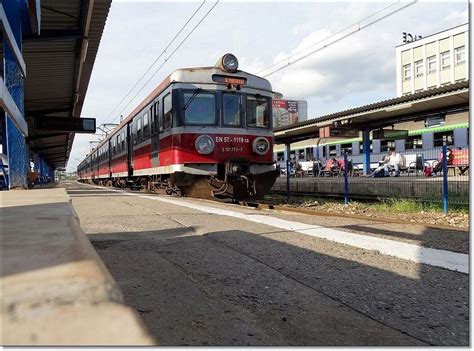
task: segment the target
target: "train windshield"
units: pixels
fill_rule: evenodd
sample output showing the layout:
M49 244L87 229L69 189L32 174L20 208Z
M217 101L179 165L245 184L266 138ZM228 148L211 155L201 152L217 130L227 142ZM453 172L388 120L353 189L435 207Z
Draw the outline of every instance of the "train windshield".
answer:
M256 94L258 95L247 95L247 106L246 110L247 114L247 126L252 127L256 127L265 128L269 127L270 113L270 99Z
M204 92L197 90L193 92L184 92L184 118L185 124L204 124L208 125L211 124L215 124L216 119L215 98L214 94Z
M233 94L225 93L223 96L223 121L224 125L233 126L239 126L241 122L240 121L241 96L237 94Z

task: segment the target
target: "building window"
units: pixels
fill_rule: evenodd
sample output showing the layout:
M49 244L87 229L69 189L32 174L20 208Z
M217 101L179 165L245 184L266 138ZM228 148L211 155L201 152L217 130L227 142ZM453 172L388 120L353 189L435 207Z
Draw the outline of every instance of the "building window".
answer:
M427 58L427 64L428 74L431 74L436 72L436 56L431 56Z
M415 62L415 76L418 77L422 77L424 73L424 65L422 60Z
M462 47L459 47L454 50L455 60L455 65L457 66L463 64L465 64L465 46L460 46Z
M410 80L411 80L412 77L412 73L411 64L408 64L403 66L403 78L405 81Z
M441 67L441 70L449 69L450 67L450 53L451 52L447 51L440 54Z

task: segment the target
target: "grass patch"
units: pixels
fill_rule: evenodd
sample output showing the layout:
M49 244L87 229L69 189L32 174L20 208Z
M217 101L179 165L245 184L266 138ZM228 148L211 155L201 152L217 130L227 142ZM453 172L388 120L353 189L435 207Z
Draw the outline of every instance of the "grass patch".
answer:
M412 200L402 199L390 199L388 200L384 200L378 203L374 203L370 205L374 210L382 212L389 211L393 212L408 213L423 212L421 211L430 212L444 212L443 206L441 203L431 202L424 202ZM457 204L452 204L448 207L450 213L457 213L468 214L469 210L468 206Z
M377 201L350 201L350 207L358 210L371 211L383 213L408 213L433 212L443 213L443 204L440 202L430 202L405 199L388 199ZM286 196L277 194L265 195L265 202L277 205L301 206L317 202L317 207L323 210L329 209L334 206L339 207L344 203L342 199L336 199L306 196L302 196L292 195L288 201ZM449 213L454 214L469 214L469 209L468 205L454 204L449 204Z

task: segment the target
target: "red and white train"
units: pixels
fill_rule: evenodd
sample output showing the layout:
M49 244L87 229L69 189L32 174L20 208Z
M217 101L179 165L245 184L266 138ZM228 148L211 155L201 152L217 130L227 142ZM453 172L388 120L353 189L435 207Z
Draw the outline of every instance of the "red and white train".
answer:
M79 180L112 186L139 186L151 189L164 186L169 194L176 193L188 196L204 197L211 196L224 198L247 199L260 198L270 190L278 175L273 155L272 108L272 86L266 79L238 70L238 60L233 54L225 54L214 67L187 68L174 71L141 103L79 164L77 171Z

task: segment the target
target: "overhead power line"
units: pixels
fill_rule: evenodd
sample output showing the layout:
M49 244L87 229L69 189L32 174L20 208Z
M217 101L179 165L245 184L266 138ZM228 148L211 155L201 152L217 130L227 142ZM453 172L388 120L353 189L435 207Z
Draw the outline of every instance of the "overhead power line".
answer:
M202 7L205 4L206 0L204 0L189 18L183 25L180 29L170 41L164 49L154 61L147 69L133 86L121 100L107 116L104 121L104 123L111 117L116 110L127 98L143 79L154 66L158 61L166 52L172 44L195 16Z
M419 0L414 0L416 1L411 2L406 5L391 12L385 15L362 26L358 26L358 28L333 41L302 56L291 62L289 62L285 65L270 72L262 76L267 77L271 75L289 67L314 54L315 53L320 51L354 34L370 26L403 10L415 4ZM281 61L285 61L289 58L287 58ZM291 55L290 58L295 55ZM262 71L266 71L266 69Z
M201 19L193 28L188 34L171 53L164 61L154 72L152 75L145 83L141 88L134 96L123 108L119 114L120 115L130 104L141 92L147 85L155 76L159 71L184 43L189 37L197 28L204 20L217 5L220 1L218 0L216 2Z
M319 41L307 47L295 52L292 54L276 62L272 65L256 73L259 75L263 72L268 70L280 64L281 63L286 62L293 57L327 40L338 35L351 28L355 26L359 26L360 28L360 23L365 21L394 6L401 2L400 1L393 3L374 13L368 16L363 18L352 24L342 29L335 33L330 35Z

